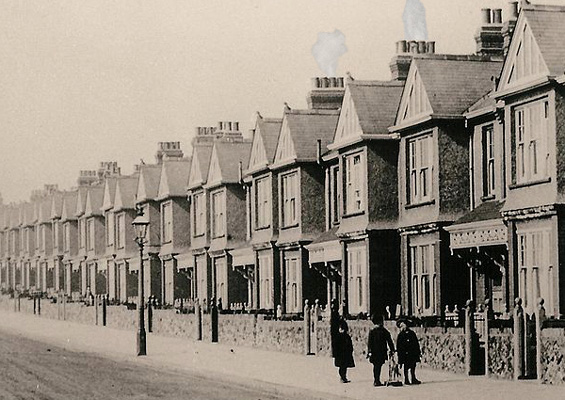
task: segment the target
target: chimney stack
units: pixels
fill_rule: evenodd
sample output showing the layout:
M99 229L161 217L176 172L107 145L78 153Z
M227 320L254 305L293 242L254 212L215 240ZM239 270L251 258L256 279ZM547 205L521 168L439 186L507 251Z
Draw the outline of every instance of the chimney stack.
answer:
M107 161L105 162L100 162L100 166L97 172L98 178L99 183L103 182L106 178L110 177L121 176L121 170L118 166L118 163L115 161Z
M90 186L96 184L98 181L98 175L96 170L81 170L79 173L79 177L77 180L77 184L79 187Z
M502 9L497 9L484 8L481 10L482 20L481 24L475 36L476 46L476 54L483 56L503 56L504 43L502 19Z
M513 1L508 4L507 15L508 13L508 18L503 24L502 32L503 40L503 55L506 56L508 52L510 44L511 39L516 25L518 16L519 14L518 1Z
M396 54L391 61L389 65L393 80L406 80L412 59L414 55L424 56L435 54L435 41L411 41L401 40L396 43Z
M192 145L199 143L204 143L213 141L215 137L216 127L196 127L195 131L195 135L193 139L192 140Z
M182 159L184 155L181 149L179 141L173 141L169 142L158 142L158 149L155 156L157 164L161 164L165 160L178 159Z
M312 85L312 90L308 93L307 98L308 109L329 110L338 110L342 105L343 97L345 92L344 79L343 77L316 77L311 79Z

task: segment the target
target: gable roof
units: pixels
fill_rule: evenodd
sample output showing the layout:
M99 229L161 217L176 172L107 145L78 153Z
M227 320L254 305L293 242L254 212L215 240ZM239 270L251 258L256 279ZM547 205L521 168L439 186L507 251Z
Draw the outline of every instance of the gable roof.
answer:
M150 200L154 200L158 195L162 164L144 164L140 166L138 185L136 192L136 203L139 203Z
M413 62L421 76L424 85L434 114L445 115L461 115L476 101L491 90L493 85L491 78L499 76L503 63L499 61L487 61L474 59L468 60L439 59L431 58L415 58Z
M53 195L49 195L44 198L39 200L39 211L38 222L41 223L46 223L50 221L51 220L52 196Z
M215 142L213 152L210 163L210 169L209 173L213 173L212 168L219 168L215 177L209 174L206 182L210 184L225 183L237 183L239 180L240 161L244 166L248 162L251 150L252 142L247 140L238 142L219 140Z
M113 208L115 199L115 194L117 181L118 177L109 177L105 179L104 188L104 193L102 207L103 211L107 211Z
M51 205L51 216L50 214L51 219L56 219L61 217L62 210L63 192L58 191L53 194Z
M76 212L76 206L78 195L78 189L73 191L63 193L62 206L61 218L61 222L69 221L76 219L75 210Z
M244 167L249 170L253 170L257 167L267 166L273 162L274 160L278 140L282 124L282 119L270 118L266 118L258 116L255 127L252 148L249 158L249 162Z
M163 162L160 177L157 199L161 200L170 197L186 196L186 192L191 169L192 160L188 157L183 159L175 160L167 160Z
M206 142L204 143L197 143L193 144L192 164L190 170L188 186L189 188L193 188L202 185L206 183L207 175L209 169L209 165L214 143L212 142Z
M135 209L135 201L136 191L138 184L138 176L139 175L135 174L130 176L121 176L117 178L115 192L115 197L113 211L118 211L126 209Z
M35 221L34 218L34 213L33 204L29 202L26 202L22 204L22 210L24 214L24 216L23 225L28 226L33 225Z
M389 136L388 127L394 124L404 85L402 81L359 81L348 81L342 107L332 143L329 147L334 148L340 144L349 143L351 139L357 139L362 135L367 135L383 134Z
M79 187L78 190L76 206L75 215L78 217L82 216L84 213L86 205L87 189L86 187Z
M282 158L284 142L289 139L294 155L294 161L316 161L317 157L318 145L317 141L321 140L322 151L325 151L328 145L333 139L339 116L339 110L287 110L284 115L275 157L275 164L289 161Z
M557 76L565 73L565 47L562 40L565 36L565 6L525 5L522 10L524 17L532 30L534 36L551 75Z
M101 209L103 200L104 191L104 187L100 186L95 186L89 188L87 192L87 196L85 208L85 216L87 217L101 215L102 213Z

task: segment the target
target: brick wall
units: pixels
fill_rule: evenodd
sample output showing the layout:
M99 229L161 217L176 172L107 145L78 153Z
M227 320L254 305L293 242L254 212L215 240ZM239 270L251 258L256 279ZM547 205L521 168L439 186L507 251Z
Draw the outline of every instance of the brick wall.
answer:
M547 328L542 330L541 340L543 349L542 354L542 375L541 379L544 383L559 384L565 384L565 328Z
M489 330L488 352L489 362L489 367L488 374L491 376L506 379L513 379L513 334L512 329L508 328L503 329L493 329Z

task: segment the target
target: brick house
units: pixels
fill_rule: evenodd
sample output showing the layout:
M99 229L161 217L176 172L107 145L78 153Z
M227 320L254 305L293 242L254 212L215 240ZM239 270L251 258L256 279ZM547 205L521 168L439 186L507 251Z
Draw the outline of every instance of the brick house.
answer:
M320 163L321 149L325 149L332 139L336 128L339 112L335 110L310 109L306 110L291 110L287 107L284 114L273 163L270 167L277 182L278 192L278 209L279 227L276 245L279 250L280 268L280 298L275 299L276 304L280 304L283 313L301 313L305 300L326 302L326 281L320 273L310 268L308 261L308 252L305 246L310 243L325 230L325 220L323 210L325 205L324 194L324 171Z
M450 251L469 267L468 293L470 298L478 304L484 304L488 300L493 311L498 314L508 311L514 298L509 293L508 268L508 231L500 212L506 196L503 122L497 117L496 104L492 90L476 102L464 113L469 137L469 179L470 183L469 212L460 218L452 225L446 228L450 235ZM501 10L483 9L483 21L475 37L477 44L477 54L496 56L502 57L507 48L503 37L510 35L515 23L512 14L506 24L502 24Z
M197 127L192 143L193 152L191 158L191 164L187 190L187 194L190 205L190 219L191 223L190 232L191 249L193 256L192 292L195 300L197 299L202 302L208 302L212 294L212 281L210 259L207 252L210 240L209 217L208 211L209 207L209 199L208 192L205 187L214 141L216 137L216 127ZM223 130L223 122L219 124L219 131Z
M135 233L133 229L132 223L136 216L135 203L135 197L138 184L138 174L127 176L122 176L116 177L114 198L113 205L111 209L114 219L114 252L112 255L115 261L113 267L113 273L108 274L109 278L112 274L115 280L109 284L115 288L115 299L121 302L134 302L137 295L138 281L137 283L140 262L139 255L139 248L135 241Z
M191 158L184 158L178 141L176 145L176 155L170 154L162 163L157 198L160 207L161 245L159 256L161 261L162 287L162 300L164 304L173 305L176 299L188 300L193 297L192 283L191 279L193 275L193 257L190 251L191 239L190 233L191 227L189 202L186 193L192 162Z
M281 126L283 119L264 118L258 113L254 129L250 155L243 177L245 184L247 202L246 207L248 217L246 223L248 240L246 244L232 251L232 264L241 274L247 278L248 293L246 301L248 308L269 311L275 311L275 299L279 299L280 281L279 254L276 244L278 236L278 182L273 172L269 168L273 162Z
M399 196L399 229L401 236L401 282L403 310L409 314L425 315L439 315L446 305L463 304L468 298L468 267L460 259L450 256L449 237L445 228L469 210L469 176L468 172L469 140L465 125L464 112L492 89L492 77L498 77L502 63L485 56L458 56L427 54L423 56L415 55L412 60L396 117L395 125L389 129L400 137L398 190Z
M56 291L64 290L64 272L63 255L62 228L61 219L62 205L64 192L58 191L53 194L51 201L51 205L50 218L52 226L51 232L52 236L53 254L52 252L53 261L55 266L54 273L54 287Z
M85 281L93 295L106 294L107 290L107 267L103 256L105 252L105 219L101 209L103 202L104 188L101 184L87 188L84 214L84 244L86 259Z
M527 313L536 310L538 298L544 298L547 316L561 316L565 308L563 261L565 256L563 210L565 187L565 74L565 49L560 40L565 34L565 7L524 4L517 19L515 28L494 97L496 101L497 113L503 124L505 160L505 182L507 186L506 200L500 211L508 226L508 240L509 266L508 277L510 297L520 296Z
M247 218L246 201L246 193L242 180L243 163L248 164L251 147L251 142L244 139L232 124L232 132L227 132L220 138L215 140L210 159L205 188L209 195L209 222L210 245L208 252L211 267L212 295L223 308L230 309L232 305L246 302L248 298L248 286L245 277L233 268L231 251L241 246L247 240L246 222Z
M328 146L329 152L323 157L326 162L326 223L328 231L309 246L311 265L322 269L329 279L328 295L342 301L345 314L384 313L386 305L393 307L400 302L400 278L399 237L397 232L398 206L397 172L398 140L388 130L394 119L404 84L401 80L385 82L373 81L357 81L348 78L343 102L333 140Z
M141 209L149 221L149 223L144 251L144 288L147 296L154 296L161 301L162 287L162 276L160 259L155 256L159 254L161 243L161 214L159 202L157 200L161 170L161 164L143 164L139 166L139 174L138 185L136 191L136 208Z
M75 214L77 199L78 201L78 189L63 193L61 204L61 213L60 222L62 230L62 250L63 256L62 261L64 268L64 289L66 294L75 298L80 295L80 277L79 262L77 258L78 252L78 221Z
M53 185L46 185L45 191L38 196L36 203L36 212L35 217L36 221L34 230L35 232L35 252L39 265L39 278L42 291L49 295L53 295L55 288L55 261L53 258L53 241L51 217L52 200L53 192L58 189Z

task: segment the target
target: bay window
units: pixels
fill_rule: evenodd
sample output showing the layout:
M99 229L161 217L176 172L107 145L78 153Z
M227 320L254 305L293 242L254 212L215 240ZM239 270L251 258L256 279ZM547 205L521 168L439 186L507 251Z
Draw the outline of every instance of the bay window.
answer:
M212 193L212 237L216 238L225 236L225 216L226 200L225 193L222 189L220 191Z
M172 202L162 203L161 215L162 221L161 220L162 228L162 243L169 243L172 241L173 231Z
M350 214L362 211L363 209L363 180L364 176L363 171L362 154L356 154L345 157L345 176L346 180L345 185L345 189L346 205L345 203L346 214Z
M349 303L349 312L354 314L368 311L368 295L366 287L367 279L366 247L363 245L353 245L347 247L347 256Z
M411 286L412 284L412 306L414 314L429 315L436 315L435 296L437 280L434 258L434 244L410 246Z
M273 289L273 274L272 259L270 254L263 254L258 256L259 274L259 308L266 309L272 309L273 307L272 297Z
M194 213L193 211L194 229L194 236L199 236L204 235L205 231L205 193L199 193L194 195L193 200L193 207Z
M269 177L259 178L256 182L255 203L256 214L255 219L255 223L256 229L266 228L266 227L270 226L271 220L271 207L270 202L271 198Z
M286 293L286 300L287 312L292 313L297 313L302 311L301 280L301 270L298 256L290 256L285 259Z

